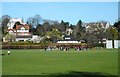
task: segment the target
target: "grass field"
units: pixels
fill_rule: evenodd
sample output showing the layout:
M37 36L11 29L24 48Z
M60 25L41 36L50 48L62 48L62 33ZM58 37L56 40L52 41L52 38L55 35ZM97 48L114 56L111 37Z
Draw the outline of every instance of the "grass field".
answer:
M118 75L118 50L116 49L106 50L108 49L93 49L86 51L75 51L71 49L70 51L50 51L45 51L41 49L33 49L31 50L11 50L11 54L9 57L7 54L7 50L3 50L2 52L7 55L2 57L2 71L3 75L75 75L73 74L80 75L93 75L91 74L100 75Z

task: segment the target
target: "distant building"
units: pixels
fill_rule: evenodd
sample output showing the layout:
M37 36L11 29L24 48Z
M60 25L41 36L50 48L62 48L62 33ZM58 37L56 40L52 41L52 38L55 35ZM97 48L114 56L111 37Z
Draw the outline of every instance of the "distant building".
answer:
M106 29L110 27L110 23L102 21L100 22L95 22L87 23L83 23L83 27L87 28L86 29L86 32L90 33L94 32L99 33L99 29L104 29L106 32Z
M13 18L15 19L10 19L9 23L7 24L8 28L8 33L11 34L15 35L16 37L16 41L26 41L31 39L32 37L31 33L29 32L30 26L27 24L23 23L21 19ZM19 22L19 24L16 24L16 22Z
M32 35L31 41L34 43L40 43L41 41L44 37L41 37L37 35Z
M68 35L65 35L63 38L63 40L58 40L57 43L82 43L80 41L76 40L72 37Z
M13 29L14 26L16 22L18 22L22 23L22 20L18 18L13 18L11 19L10 19L7 25L8 29Z
M74 32L73 31L71 28L67 28L66 31L66 35L70 35Z

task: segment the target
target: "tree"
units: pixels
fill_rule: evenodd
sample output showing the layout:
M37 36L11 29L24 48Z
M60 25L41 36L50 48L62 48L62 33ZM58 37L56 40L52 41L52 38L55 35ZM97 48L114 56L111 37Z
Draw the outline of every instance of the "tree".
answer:
M45 35L44 34L43 26L40 24L36 27L36 31L37 35L41 36Z
M118 31L118 39L120 39L120 19L119 17L119 21L114 23L114 28L115 26Z
M36 26L40 24L40 22L42 19L42 17L38 14L37 13L34 17L36 25Z
M118 39L120 39L120 19L118 22Z
M7 15L4 15L0 18L2 18L2 20L7 19L11 19L11 16Z
M27 23L32 26L33 24L33 17L29 17L27 20Z
M87 33L85 37L84 38L87 42L88 44L92 46L96 46L96 43L98 43L98 40L96 36L94 35L96 34L91 33Z
M82 22L83 21L79 20L76 25L78 30L80 31L82 27Z
M67 31L66 30L69 26L69 22L65 22L62 20L60 24L62 29L60 30L63 32Z
M82 39L84 37L85 31L85 27L82 27L82 21L80 19L76 25L76 30L77 30L75 35L78 40Z
M14 42L16 37L14 36L16 35L11 34L7 34L5 37L6 40L8 40L8 42Z
M59 22L58 21L54 21L52 25L52 28L55 28L59 30L60 32L62 29L62 27L61 27Z
M112 39L115 40L119 39L118 38L118 32L117 28L113 27L111 27L106 31L108 32L112 35Z
M7 34L7 25L9 21L11 18L9 15L4 15L0 18L2 19L2 32L3 36Z
M114 28L115 26L118 30L119 32L120 30L120 21L114 23Z
M115 27L111 27L107 29L107 32L111 34L112 39L111 39L113 43L113 49L114 47L114 40L118 40L119 39L118 36L119 33L117 28Z
M37 32L36 28L32 28L32 33L33 35L37 35Z
M24 22L23 16L22 18L22 22Z
M58 32L58 29L54 28L52 28L52 30L46 33L45 37L44 35L44 40L52 42L56 42L58 40L62 39L62 34L59 30Z
M44 24L43 22L43 34L46 34L49 30L50 32L50 26L49 22L45 22Z
M42 17L38 14L37 13L34 17L30 17L27 19L27 23L33 27L31 28L36 28L37 26L38 25L39 25L42 19Z
M0 25L0 43L2 40L2 27Z

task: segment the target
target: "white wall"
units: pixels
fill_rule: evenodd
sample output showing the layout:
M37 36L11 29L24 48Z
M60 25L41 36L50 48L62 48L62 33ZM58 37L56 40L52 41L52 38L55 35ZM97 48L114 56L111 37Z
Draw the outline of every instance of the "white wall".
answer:
M32 39L30 38L16 38L16 41L21 41L22 40L26 41Z
M80 43L82 42L74 41L59 41L56 43Z

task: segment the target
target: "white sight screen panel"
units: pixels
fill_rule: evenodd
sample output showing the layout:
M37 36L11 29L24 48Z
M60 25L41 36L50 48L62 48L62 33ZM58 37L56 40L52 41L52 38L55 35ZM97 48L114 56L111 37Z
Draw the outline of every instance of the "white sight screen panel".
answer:
M112 41L113 40L107 40L106 43L106 48L109 49L113 48Z

